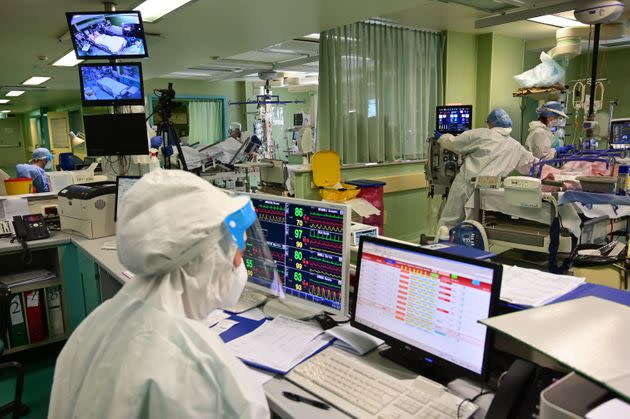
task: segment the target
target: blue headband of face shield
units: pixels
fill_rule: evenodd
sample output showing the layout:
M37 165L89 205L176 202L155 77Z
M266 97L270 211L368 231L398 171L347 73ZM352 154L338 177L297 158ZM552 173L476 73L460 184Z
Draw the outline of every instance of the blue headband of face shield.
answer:
M251 201L248 201L243 207L226 217L224 222L234 240L241 251L244 251L247 239L246 232L252 226L256 220L256 213Z

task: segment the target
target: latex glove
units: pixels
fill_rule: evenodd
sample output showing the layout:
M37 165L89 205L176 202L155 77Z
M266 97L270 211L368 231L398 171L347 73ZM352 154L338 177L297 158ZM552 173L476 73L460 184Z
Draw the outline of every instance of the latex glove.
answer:
M151 147L156 149L160 147L161 146L163 142L163 138L160 136L153 136L150 141Z
M174 148L170 145L169 145L162 148L163 152L162 150L164 156L169 157L173 155L174 154L173 149Z

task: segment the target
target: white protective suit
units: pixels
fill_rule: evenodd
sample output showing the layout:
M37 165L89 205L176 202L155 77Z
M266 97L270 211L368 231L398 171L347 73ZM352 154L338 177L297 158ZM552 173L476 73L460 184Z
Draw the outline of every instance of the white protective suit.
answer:
M252 378L245 365L230 353L218 335L206 326L202 320L215 308L236 303L247 279L244 263L234 269L233 260L237 247L223 223L225 217L243 206L244 197L233 198L192 174L179 171L156 170L144 176L125 196L125 204L118 223L118 253L122 264L136 274L113 298L105 302L87 317L72 334L57 359L48 418L267 418L269 412L263 389Z
M541 122L537 120L529 122L529 133L526 142L526 146L537 159L552 159L555 155L555 149L552 148L553 136L551 129Z
M527 173L535 159L532 154L510 136L512 128L480 128L467 131L457 136L446 134L442 135L438 141L441 147L463 156L464 162L452 185L440 219L437 227L444 225L451 228L465 219L465 204L475 191L470 178L481 176L506 176L515 169L522 173Z

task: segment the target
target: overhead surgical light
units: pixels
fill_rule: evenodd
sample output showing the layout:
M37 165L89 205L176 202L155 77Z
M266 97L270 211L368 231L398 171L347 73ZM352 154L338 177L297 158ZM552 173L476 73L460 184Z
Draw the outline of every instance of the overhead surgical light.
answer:
M69 52L59 59L52 64L53 66L57 66L72 67L77 65L83 61L76 58L76 56L74 50L69 51Z
M582 23L575 20L569 19L564 17L553 15L545 15L526 19L533 22L562 28L577 27L584 27L588 25Z
M34 76L22 82L22 85L26 85L33 86L39 85L51 79L51 77Z
M192 0L146 0L133 9L140 12L142 16L142 20L145 22L153 23L164 16L181 7Z

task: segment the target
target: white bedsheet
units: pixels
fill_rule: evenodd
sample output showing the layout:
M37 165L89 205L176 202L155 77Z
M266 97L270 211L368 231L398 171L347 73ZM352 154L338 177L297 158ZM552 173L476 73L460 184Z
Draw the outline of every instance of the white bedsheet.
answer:
M123 92L125 92L128 88L128 86L113 79L108 77L101 78L97 82L101 88L107 92L115 98L121 96Z
M521 207L510 204L504 199L504 189L490 189L481 191L481 205L482 209L498 212L547 225L551 223L551 206L543 202L543 207L539 209ZM572 204L559 206L561 225L577 237L581 237L581 220L578 214L578 209L576 205ZM474 194L466 204L466 211L467 217L470 217L474 204Z
M98 45L104 47L112 53L118 53L126 46L126 42L125 38L116 36L112 36L104 34L100 34L100 35L92 39Z

